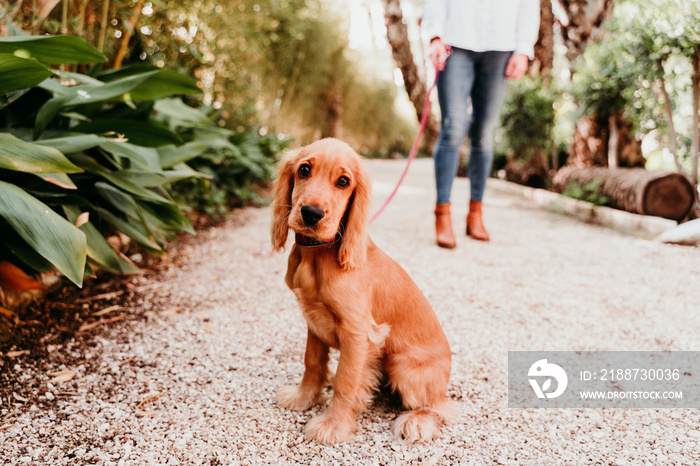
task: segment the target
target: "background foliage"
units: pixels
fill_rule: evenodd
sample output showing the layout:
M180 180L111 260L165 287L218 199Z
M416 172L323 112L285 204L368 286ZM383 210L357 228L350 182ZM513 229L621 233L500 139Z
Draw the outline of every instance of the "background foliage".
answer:
M648 2L633 0L619 0L593 40L579 48L583 53L573 54L559 43L554 45L554 67L549 85L526 80L511 83L497 143L496 169L503 168L506 179L533 185L547 185L556 168L567 162L585 166L609 163L611 150L615 150L618 165L646 164L647 169L682 172L697 184L698 176L698 149L700 142L698 104L700 90L700 3L691 1L656 0ZM585 187L573 186L570 191L580 198ZM555 36L560 40L561 24L555 23ZM533 158L533 152L541 155Z
M553 84L543 84L542 79L526 76L510 84L506 100L502 113L501 124L497 132L497 146L495 150L494 170L504 168L507 172L506 177L512 180L544 188L550 167L560 161L553 161L553 157L558 157L565 145L555 137L556 112L557 100L561 98L559 89ZM525 175L533 179L529 182L515 177L528 171ZM527 166L527 170L522 167Z
M693 116L698 110L694 108L692 82L700 78L700 69L694 69L693 63L700 59L700 5L693 1L657 0L642 3L637 1L625 0L615 3L614 15L604 25L608 31L602 39L588 46L583 56L573 64L572 94L578 103L581 115L592 115L605 120L609 115L619 112L630 125L636 138L640 140L649 137L648 145L657 148L646 152L649 168L684 171L693 180L697 180L697 150L692 149L692 139L697 138L698 122ZM668 96L668 105L664 93Z
M406 117L397 112L395 103L398 90L391 79L366 63L360 53L349 48L347 10L342 4L319 0L235 0L228 2L209 0L163 0L156 2L114 0L110 3L104 51L110 58L115 56L128 32L130 21L137 15L138 21L126 48L125 63L144 62L167 67L196 77L203 92L202 103L216 110L217 124L242 133L255 126L264 134L293 134L299 143L306 143L324 136L340 136L366 154L386 154L396 150L406 150L416 124L410 116ZM66 0L69 10L68 33L85 37L91 44L97 44L103 27L100 10L107 0L92 2L83 10L81 0ZM61 8L55 8L38 30L53 33L61 31ZM92 29L80 27L81 13Z
M97 268L119 273L137 273L140 269L124 255L131 243L156 256L164 255L166 243L180 232L195 233L183 211L189 205L175 201L182 198L204 211L216 207L216 213L223 214L230 205L245 201L253 191L252 185L268 181L275 153L287 143L283 138L262 138L255 132L238 133L216 126L210 116L172 96L202 94L193 78L153 65L137 64L103 72L93 66L87 74L65 71L74 62L85 64L104 61L105 56L82 40L71 36L30 36L14 31L20 35L0 38L0 69L4 95L0 110L0 265L0 286L14 288L37 288L38 284L23 273L58 271L80 287L84 274L92 275ZM185 181L194 178L203 183L218 183L220 190L209 189L195 202ZM194 170L208 165L214 165L208 173ZM216 170L217 164L227 169Z

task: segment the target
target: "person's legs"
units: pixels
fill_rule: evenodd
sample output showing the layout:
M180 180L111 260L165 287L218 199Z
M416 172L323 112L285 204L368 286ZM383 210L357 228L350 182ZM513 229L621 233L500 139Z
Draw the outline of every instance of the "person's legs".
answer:
M437 244L441 247L450 248L456 247L456 241L452 227L450 208L450 198L453 181L456 175L459 159L459 149L465 137L468 124L468 113L469 96L474 78L472 53L465 50L454 48L452 55L448 58L445 69L438 75L438 97L442 116L441 129L433 155L434 160L437 194L437 203L435 211Z
M456 175L459 161L459 149L465 137L469 123L468 116L469 97L474 79L474 64L473 59L474 53L461 49L453 48L453 52L447 60L445 70L439 74L437 84L439 101L441 112L441 129L433 155L434 160L437 194L437 204L449 203L453 181Z
M475 75L472 93L472 117L469 133L471 144L471 148L468 166L468 172L471 194L467 219L467 235L479 240L487 241L491 238L483 226L482 211L482 201L487 179L491 170L493 159L494 131L499 119L507 88L505 69L511 52L481 52L475 62Z
M468 174L470 182L471 200L476 201L482 201L486 182L492 166L493 158L494 132L498 123L507 88L505 69L511 52L503 52L493 51L480 53L475 65L475 75L472 93L472 119L469 131L471 146L468 168Z

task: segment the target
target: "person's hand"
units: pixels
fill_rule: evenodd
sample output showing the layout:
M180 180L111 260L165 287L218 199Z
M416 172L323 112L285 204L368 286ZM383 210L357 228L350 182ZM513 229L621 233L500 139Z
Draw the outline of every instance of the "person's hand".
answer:
M529 66L529 57L524 54L513 54L509 60L506 67L505 73L505 77L511 79L518 79L522 77L527 71Z
M451 52L450 48L442 39L438 37L433 39L430 44L430 57L433 65L437 71L444 71L446 61Z

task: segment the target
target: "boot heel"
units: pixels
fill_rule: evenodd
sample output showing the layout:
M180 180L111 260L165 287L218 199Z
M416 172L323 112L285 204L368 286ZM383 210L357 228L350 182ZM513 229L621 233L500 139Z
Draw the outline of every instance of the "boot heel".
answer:
M490 237L483 224L482 211L482 201L470 201L469 210L467 217L466 235L474 239L484 241L489 241Z
M437 204L435 209L436 221L436 234L438 246L449 249L452 249L456 247L456 241L452 227L450 211L450 203L444 203L442 204Z

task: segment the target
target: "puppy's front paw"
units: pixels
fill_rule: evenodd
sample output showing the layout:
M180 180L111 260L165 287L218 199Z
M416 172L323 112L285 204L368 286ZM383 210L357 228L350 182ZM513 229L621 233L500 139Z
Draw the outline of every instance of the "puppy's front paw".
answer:
M325 413L312 418L307 424L305 430L307 439L328 444L333 444L341 442L351 437L355 429L355 424L353 420L349 422L340 420Z
M303 390L298 386L287 386L279 389L277 393L277 401L279 405L285 408L298 411L304 411L321 401L321 395L307 390Z

